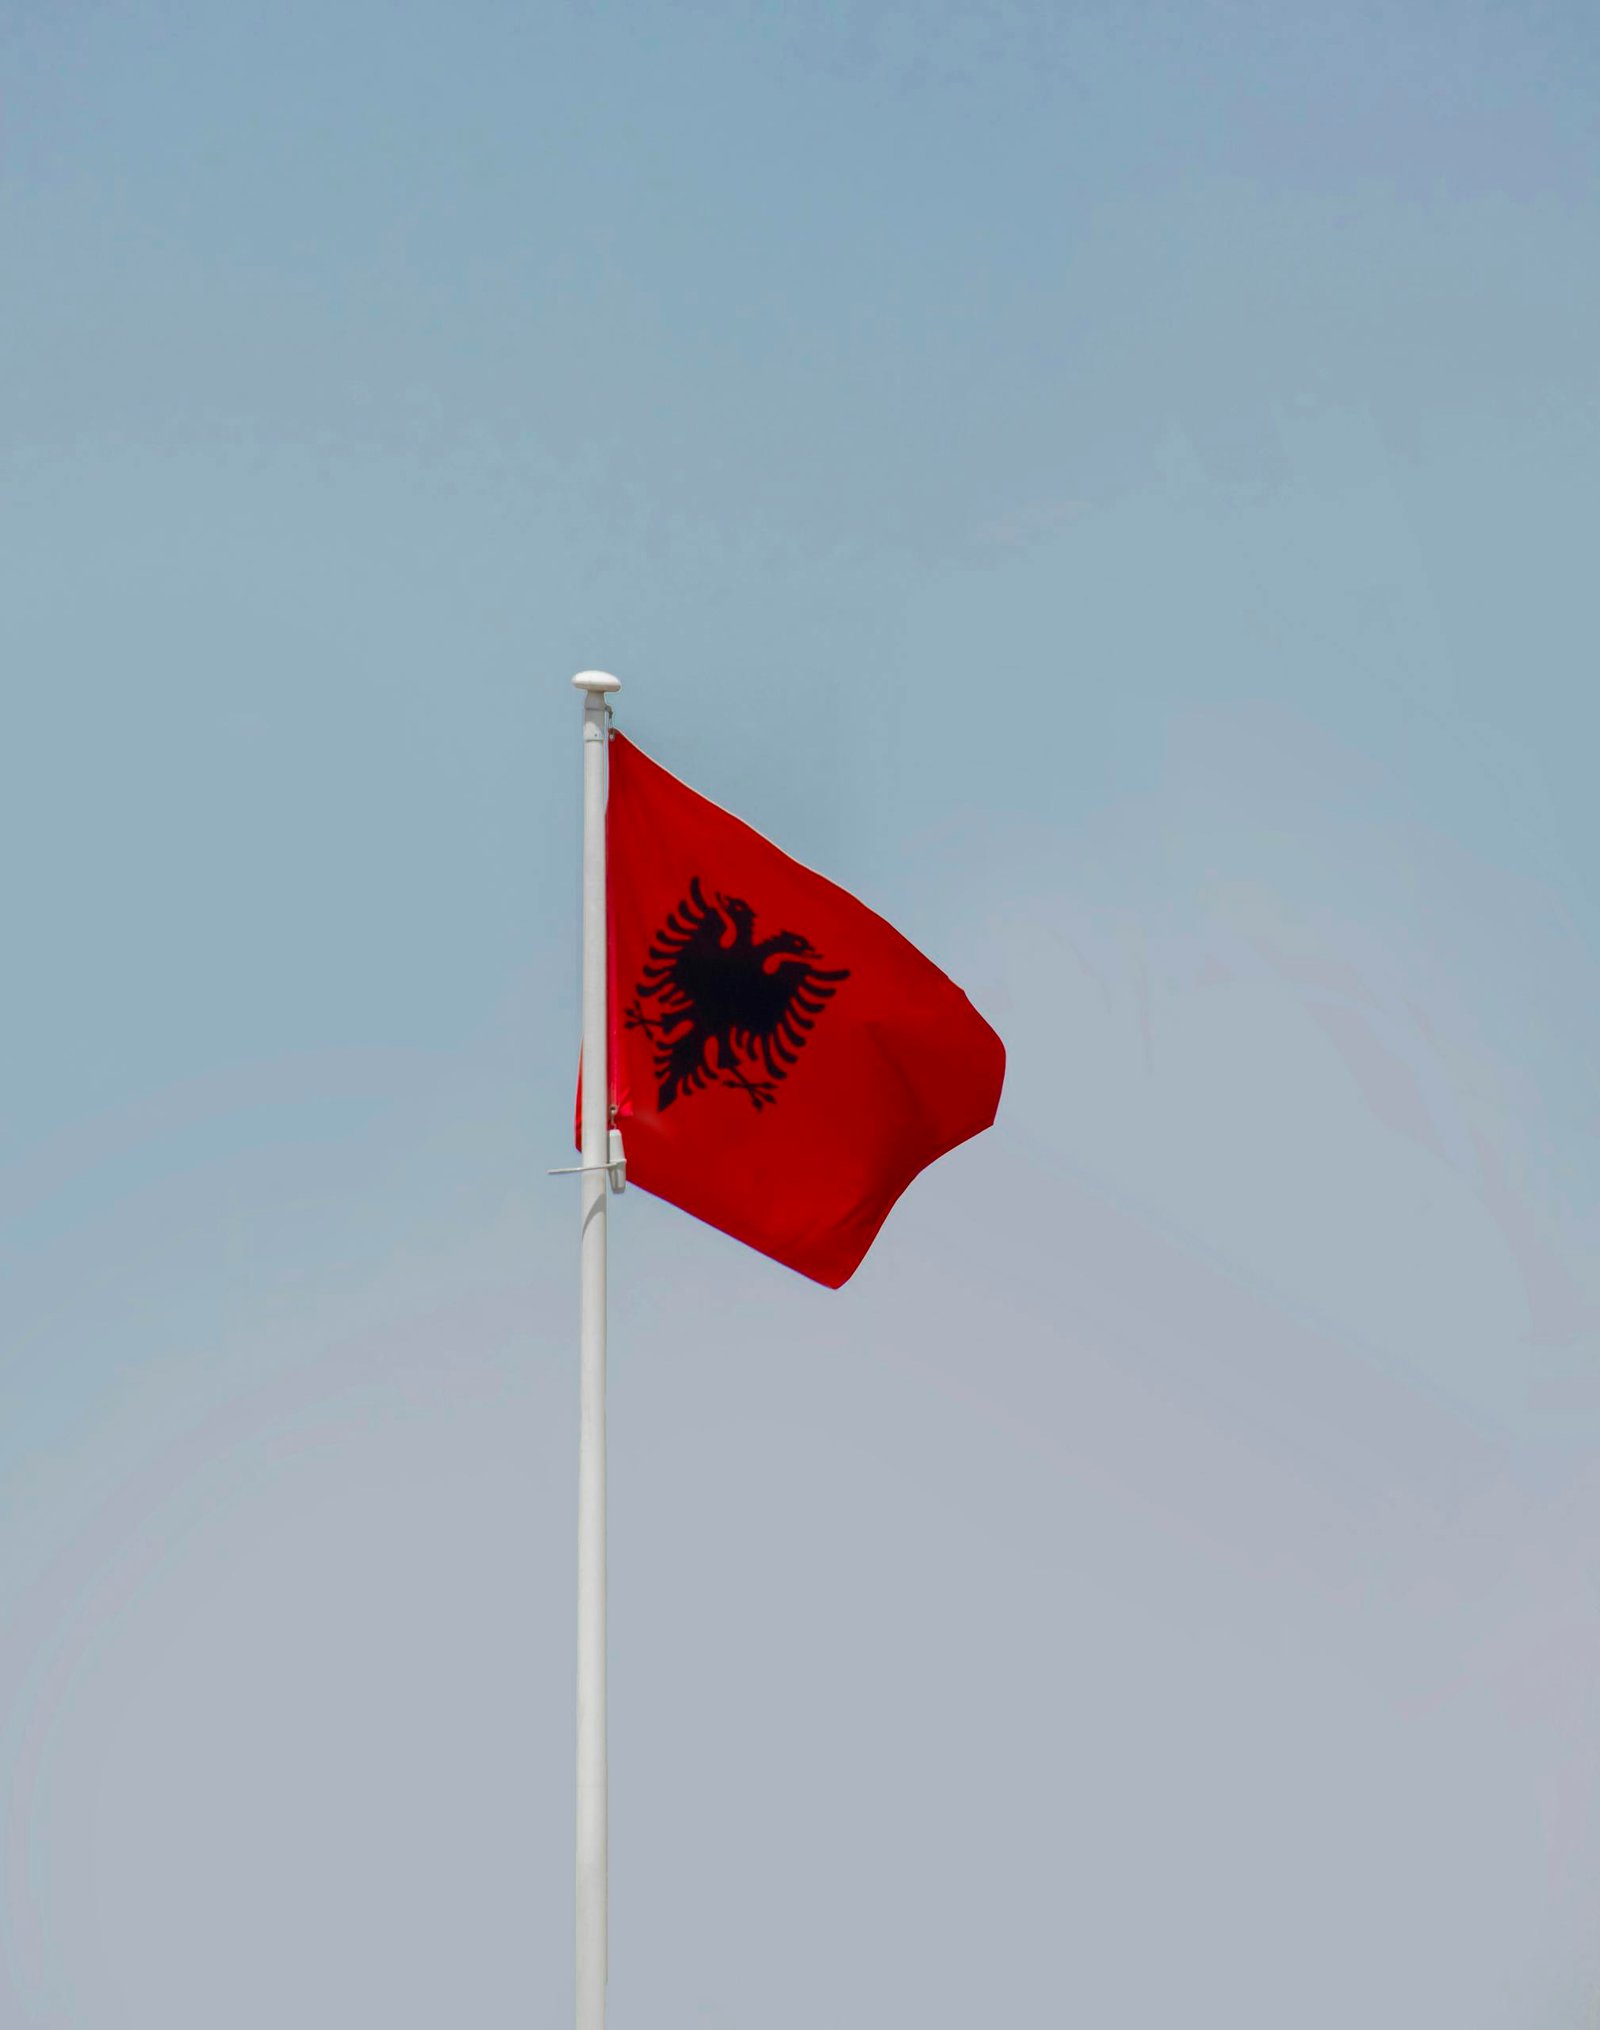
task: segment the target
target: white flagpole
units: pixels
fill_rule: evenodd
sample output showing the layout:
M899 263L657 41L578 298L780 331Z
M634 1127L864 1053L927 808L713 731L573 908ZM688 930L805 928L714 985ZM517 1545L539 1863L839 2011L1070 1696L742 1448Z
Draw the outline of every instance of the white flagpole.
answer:
M578 1511L576 1930L576 2030L605 2030L608 1945L608 1850L606 1630L606 1243L609 1132L607 1041L606 839L607 695L621 688L615 676L587 670L571 680L583 694L582 1057L580 1284L580 1417Z

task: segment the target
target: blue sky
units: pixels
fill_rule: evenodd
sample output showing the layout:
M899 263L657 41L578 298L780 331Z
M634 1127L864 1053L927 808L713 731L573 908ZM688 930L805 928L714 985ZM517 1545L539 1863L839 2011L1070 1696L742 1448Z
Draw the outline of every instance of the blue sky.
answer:
M614 2018L678 2025L1055 2022L1581 2030L1597 2007L1593 1536L1600 1519L1600 944L1592 534L1600 514L1595 21L1579 7L749 5L85 5L13 6L0 28L5 739L0 814L8 937L0 1591L0 2014L55 2027L559 2021L570 2006L571 1561L575 1426L573 1207L561 1182L576 1034L577 667L616 668L628 731L667 765L886 912L966 986L1011 1048L1001 1123L916 1186L845 1293L821 1293L633 1193L617 1208L613 1368Z

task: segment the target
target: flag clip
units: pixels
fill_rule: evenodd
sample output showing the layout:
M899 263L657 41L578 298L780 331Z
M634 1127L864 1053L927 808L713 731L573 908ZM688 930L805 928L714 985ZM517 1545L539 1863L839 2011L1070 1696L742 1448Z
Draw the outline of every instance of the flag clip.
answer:
M546 1174L550 1176L604 1174L608 1175L612 1192L620 1193L626 1188L626 1159L620 1130L613 1126L608 1132L609 1162L600 1165L572 1166L550 1169Z

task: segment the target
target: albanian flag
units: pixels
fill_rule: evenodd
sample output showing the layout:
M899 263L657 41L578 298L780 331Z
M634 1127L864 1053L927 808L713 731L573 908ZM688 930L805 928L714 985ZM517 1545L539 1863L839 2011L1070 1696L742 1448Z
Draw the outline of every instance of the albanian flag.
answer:
M610 740L608 838L611 1100L623 1132L629 1180L818 1282L838 1288L856 1269L895 1202L924 1166L993 1123L1001 1091L1005 1049L962 991L880 916L667 773L619 733Z

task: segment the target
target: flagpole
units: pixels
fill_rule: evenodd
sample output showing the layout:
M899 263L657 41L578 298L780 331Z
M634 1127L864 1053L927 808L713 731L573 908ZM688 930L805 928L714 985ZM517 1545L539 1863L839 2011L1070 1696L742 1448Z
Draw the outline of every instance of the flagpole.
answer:
M578 1503L576 1930L576 2030L605 2030L608 1946L608 1812L606 1638L606 1248L609 1129L607 1053L606 794L608 695L621 688L618 679L603 672L584 671L571 680L583 695L582 1052L580 1282L580 1413Z

